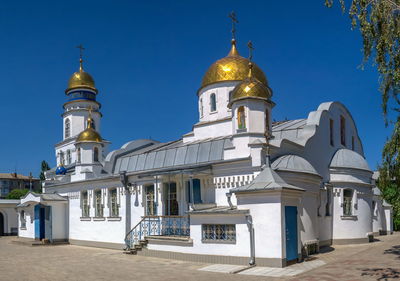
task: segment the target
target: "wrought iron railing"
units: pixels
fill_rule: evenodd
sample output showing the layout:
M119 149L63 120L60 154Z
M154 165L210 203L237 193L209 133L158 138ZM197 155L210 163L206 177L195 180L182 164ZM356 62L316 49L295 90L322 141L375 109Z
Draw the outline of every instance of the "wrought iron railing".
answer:
M144 216L141 220L125 237L126 250L130 250L136 245L140 245L140 241L144 240L148 236L190 236L190 227L189 218L185 216Z

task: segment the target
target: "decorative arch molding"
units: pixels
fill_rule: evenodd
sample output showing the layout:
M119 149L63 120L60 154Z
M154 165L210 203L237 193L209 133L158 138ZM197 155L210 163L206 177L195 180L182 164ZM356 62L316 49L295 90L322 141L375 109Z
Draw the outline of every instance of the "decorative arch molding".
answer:
M4 216L3 217L3 225L0 225L0 227L3 227L3 232L2 230L3 235L7 233L8 231L8 219L7 212L6 212L0 208L0 215Z

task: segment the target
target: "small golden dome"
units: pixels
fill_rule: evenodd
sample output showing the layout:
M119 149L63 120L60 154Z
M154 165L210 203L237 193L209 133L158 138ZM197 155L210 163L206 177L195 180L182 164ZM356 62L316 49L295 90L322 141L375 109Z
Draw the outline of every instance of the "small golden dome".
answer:
M232 92L232 98L229 107L230 107L232 103L239 100L248 98L259 99L269 101L272 96L272 92L270 88L256 78L253 74L253 66L250 62L247 69L248 75L243 81L236 86Z
M91 75L83 70L82 63L82 58L80 61L80 68L78 72L73 73L69 80L68 85L66 92L77 88L87 88L93 90L97 92L97 89L95 88L95 84L94 80Z
M87 128L79 134L76 141L77 143L82 142L96 142L101 143L102 141L102 139L99 133L93 128L92 127L92 120L90 116L89 117L87 121Z
M217 82L228 81L240 81L245 80L248 75L248 65L250 61L244 57L240 56L236 48L236 41L232 38L232 46L229 55L217 61L210 66L203 78L201 88L206 86ZM267 86L268 84L266 77L262 70L258 66L254 64L253 69L253 74L255 78Z

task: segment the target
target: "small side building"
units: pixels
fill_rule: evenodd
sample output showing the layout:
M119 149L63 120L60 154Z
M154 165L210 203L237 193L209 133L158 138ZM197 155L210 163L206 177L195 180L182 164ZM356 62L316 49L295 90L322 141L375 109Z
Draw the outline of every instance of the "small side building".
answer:
M18 233L18 223L16 207L20 202L20 200L14 200L0 199L0 236L17 235Z
M52 243L66 241L68 240L68 215L67 208L68 199L57 194L38 194L30 191L26 196L21 199L21 203L17 206L19 215L18 225L19 233L19 237L28 238L39 240L45 239Z

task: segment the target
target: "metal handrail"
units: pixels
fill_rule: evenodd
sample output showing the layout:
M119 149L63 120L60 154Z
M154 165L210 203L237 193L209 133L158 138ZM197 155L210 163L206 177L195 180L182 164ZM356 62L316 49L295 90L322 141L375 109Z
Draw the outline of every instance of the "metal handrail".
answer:
M141 240L142 240L147 236L190 236L190 230L189 217L183 216L143 216L141 220L129 231L124 240L126 245L125 250L130 250L135 245L139 245Z

